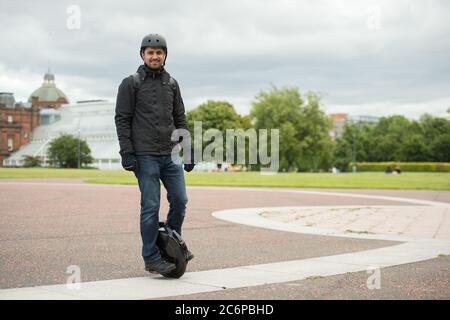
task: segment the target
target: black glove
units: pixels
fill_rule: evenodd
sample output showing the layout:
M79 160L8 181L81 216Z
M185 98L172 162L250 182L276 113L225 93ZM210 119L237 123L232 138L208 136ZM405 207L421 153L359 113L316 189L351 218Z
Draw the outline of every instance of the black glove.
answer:
M195 166L195 164L193 163L191 164L184 164L184 170L187 172L189 172L193 170Z
M190 163L188 164L184 164L184 169L186 172L190 172L194 169L195 165L194 160L194 148L191 148L190 151Z
M132 171L137 172L138 170L138 162L134 154L132 153L126 153L122 155L122 165L124 169L128 171Z

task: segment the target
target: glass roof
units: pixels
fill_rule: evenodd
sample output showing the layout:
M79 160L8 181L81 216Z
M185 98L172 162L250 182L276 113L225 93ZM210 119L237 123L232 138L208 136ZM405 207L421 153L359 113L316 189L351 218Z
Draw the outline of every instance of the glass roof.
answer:
M99 159L107 159L120 160L119 146L114 119L115 111L115 103L106 101L99 101L86 103L62 106L58 111L60 118L51 124L42 125L33 130L30 143L21 147L18 151L12 154L7 160L21 161L23 155L42 156L45 154L48 143L55 138L64 133L80 136L81 139L86 140L91 150L91 153L94 158L94 162Z

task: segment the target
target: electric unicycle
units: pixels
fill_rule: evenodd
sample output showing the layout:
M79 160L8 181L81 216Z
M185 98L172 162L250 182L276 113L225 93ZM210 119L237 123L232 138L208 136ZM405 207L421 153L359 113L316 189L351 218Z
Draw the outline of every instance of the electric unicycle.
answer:
M159 222L159 232L157 240L157 245L160 251L162 258L166 259L167 261L176 265L176 269L168 273L162 275L169 278L180 278L185 272L187 266L188 260L188 252L186 244L179 233L167 226L164 222Z

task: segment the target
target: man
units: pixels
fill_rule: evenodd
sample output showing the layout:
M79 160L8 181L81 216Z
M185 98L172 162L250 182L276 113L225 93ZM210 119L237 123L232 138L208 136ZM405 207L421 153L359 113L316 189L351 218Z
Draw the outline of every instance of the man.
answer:
M168 50L166 40L159 34L149 34L143 38L140 49L140 55L145 63L138 68L137 73L124 79L119 87L117 96L115 120L120 147L120 152L122 159L122 165L125 170L133 171L138 181L141 194L140 231L143 245L142 252L146 271L164 274L172 271L177 266L163 259L156 244L159 226L160 190L160 179L167 191L167 196L170 206L166 221L167 225L180 234L188 199L186 192L183 169L181 162L174 161L171 156L173 148L178 142L171 140L172 132L176 129L187 129L184 105L178 84L164 68ZM189 172L195 167L193 163L184 165L184 169ZM188 261L194 256L189 252Z

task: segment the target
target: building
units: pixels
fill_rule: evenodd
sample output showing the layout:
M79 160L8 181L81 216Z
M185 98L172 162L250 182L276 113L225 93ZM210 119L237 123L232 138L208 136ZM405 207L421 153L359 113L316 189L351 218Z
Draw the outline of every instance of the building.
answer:
M329 115L333 122L333 127L330 133L331 138L334 140L341 138L344 132L345 126L347 124L375 124L379 121L379 117L364 115L349 115L345 113L335 113Z
M29 103L42 109L45 108L50 108L57 109L61 107L61 105L70 103L63 91L56 87L55 80L55 76L49 70L44 76L44 81L42 85L31 94L28 100Z
M42 110L40 114L40 119L41 125L33 130L32 136L30 142L23 146L2 162L4 166L19 166L23 165L23 155L39 156L43 161L43 166L48 165L47 150L50 141L64 133L71 134L87 142L94 160L92 167L96 167L100 169L122 169L121 164L119 151L120 149L117 136L114 118L115 112L115 103L102 100L86 101L70 105L63 105L57 110L53 109Z
M44 83L31 94L26 105L15 103L13 93L0 93L0 165L9 166L23 166L24 156L39 156L42 160L44 166L48 164L47 149L49 142L63 133L69 133L86 141L95 160L93 166L102 169L120 169L121 167L118 142L114 120L115 104L102 100L86 101L71 105L65 94L55 85L55 77L49 70L44 76Z
M39 126L39 110L37 106L33 106L16 103L12 93L2 92L0 94L0 167L3 163L3 160L19 149L24 145L30 142L31 133L35 128Z
M348 115L345 113L335 113L328 116L332 119L333 123L333 127L330 133L331 138L334 140L341 138L343 134L345 125L347 123Z
M28 144L31 140L32 131L41 124L47 124L59 116L57 109L69 102L65 94L55 85L55 77L49 70L44 76L44 81L42 85L31 94L26 104L16 103L13 94L5 92L0 93L0 166L2 166L5 159L9 157L12 153L19 150L23 145Z
M361 123L373 124L377 123L379 121L379 117L374 116L362 115L353 115L355 116L350 116L348 117L348 121L354 124L363 124Z

